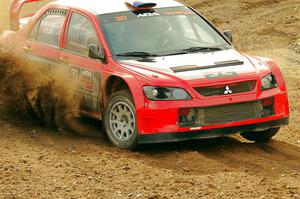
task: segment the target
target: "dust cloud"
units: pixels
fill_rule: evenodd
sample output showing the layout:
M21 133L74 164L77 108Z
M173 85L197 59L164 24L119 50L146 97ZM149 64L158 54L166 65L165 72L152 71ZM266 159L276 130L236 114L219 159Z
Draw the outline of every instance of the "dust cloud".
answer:
M72 129L73 119L77 117L79 113L79 96L76 97L76 91L77 83L71 80L68 75L58 71L47 75L40 73L36 66L30 65L19 58L19 57L12 48L7 48L7 41L5 45L0 43L0 96L1 106L4 106L7 114L21 114L33 120L39 121L40 123L49 127L61 129Z

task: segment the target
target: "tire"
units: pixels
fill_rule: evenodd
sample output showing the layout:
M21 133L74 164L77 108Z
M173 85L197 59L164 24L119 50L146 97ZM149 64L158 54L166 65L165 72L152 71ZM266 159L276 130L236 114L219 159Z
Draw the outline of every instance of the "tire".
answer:
M104 126L108 137L111 142L118 147L124 149L134 149L138 144L138 137L136 121L136 112L134 104L131 96L129 91L124 90L115 93L109 98L108 104L105 110L104 121Z
M241 136L246 139L252 141L263 143L264 143L268 142L271 138L277 134L280 128L280 127L276 128L272 128L264 131L252 132L245 132L241 133Z

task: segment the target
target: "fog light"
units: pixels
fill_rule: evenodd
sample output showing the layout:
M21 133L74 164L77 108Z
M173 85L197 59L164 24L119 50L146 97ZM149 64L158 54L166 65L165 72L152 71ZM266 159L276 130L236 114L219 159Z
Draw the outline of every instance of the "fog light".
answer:
M272 98L267 98L262 100L263 106L264 107L268 106L273 105L273 103L274 99Z
M189 108L183 108L179 109L179 115L182 116L187 116L189 114L190 110Z
M267 98L262 100L262 105L263 109L262 114L263 112L262 117L266 117L271 116L275 114L274 105L274 99L272 96L271 98Z
M198 125L197 120L197 109L195 108L181 108L178 110L178 114L179 126L182 127L194 127Z

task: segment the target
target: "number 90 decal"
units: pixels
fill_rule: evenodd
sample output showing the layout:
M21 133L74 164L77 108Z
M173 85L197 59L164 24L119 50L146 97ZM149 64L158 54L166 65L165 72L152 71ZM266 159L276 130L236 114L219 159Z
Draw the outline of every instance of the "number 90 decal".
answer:
M127 16L116 16L115 19L117 22L124 21L128 20Z

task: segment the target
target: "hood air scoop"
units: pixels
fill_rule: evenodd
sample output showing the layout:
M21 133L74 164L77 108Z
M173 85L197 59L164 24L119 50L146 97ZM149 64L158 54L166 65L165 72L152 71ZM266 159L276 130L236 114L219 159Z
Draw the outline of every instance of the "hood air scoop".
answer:
M227 61L215 62L214 65L198 66L194 65L180 66L176 67L172 67L171 70L175 73L190 71L197 70L201 70L215 68L231 66L243 65L244 63L243 61L237 60L229 60Z

